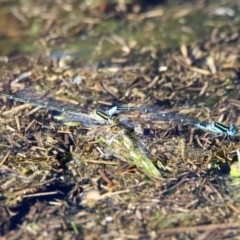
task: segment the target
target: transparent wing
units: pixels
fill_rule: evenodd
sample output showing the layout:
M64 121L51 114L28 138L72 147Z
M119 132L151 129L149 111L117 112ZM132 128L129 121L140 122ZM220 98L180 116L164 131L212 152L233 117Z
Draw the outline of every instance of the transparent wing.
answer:
M114 109L113 108L109 110L109 115L116 114L114 113L119 114L120 118L126 117L133 120L133 121L148 122L166 122L173 123L171 122L179 123L194 124L199 121L197 119L187 115L181 114L177 111L169 110L171 111L164 111L161 107L154 105L150 106L145 106L137 108L133 107L127 107L121 106Z

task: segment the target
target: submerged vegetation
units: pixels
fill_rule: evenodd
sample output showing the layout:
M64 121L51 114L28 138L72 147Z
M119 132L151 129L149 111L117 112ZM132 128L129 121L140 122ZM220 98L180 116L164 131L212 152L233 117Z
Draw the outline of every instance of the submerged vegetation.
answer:
M35 238L86 239L238 239L240 235L239 212L240 157L239 78L239 16L240 6L238 1L198 1L160 1L158 5L150 5L144 1L48 1L0 1L0 31L1 35L0 62L0 92L14 97L1 96L0 123L0 206L1 214L0 229L1 239L31 239ZM128 110L109 113L113 106L126 106Z

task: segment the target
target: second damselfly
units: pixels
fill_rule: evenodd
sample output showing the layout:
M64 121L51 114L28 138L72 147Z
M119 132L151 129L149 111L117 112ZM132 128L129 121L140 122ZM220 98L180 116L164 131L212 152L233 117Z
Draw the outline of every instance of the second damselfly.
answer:
M148 121L162 121L162 120L175 122L188 124L200 129L214 133L218 135L222 135L235 136L238 134L238 129L236 125L232 123L228 124L230 125L225 125L221 123L213 121L201 121L196 118L191 117L175 112L161 112L156 109L157 108L152 108L151 106L147 107L131 107L125 106L127 107L117 106L113 106L109 109L108 114L109 116L113 116L116 114L121 114L121 112L139 112L145 115L145 120Z

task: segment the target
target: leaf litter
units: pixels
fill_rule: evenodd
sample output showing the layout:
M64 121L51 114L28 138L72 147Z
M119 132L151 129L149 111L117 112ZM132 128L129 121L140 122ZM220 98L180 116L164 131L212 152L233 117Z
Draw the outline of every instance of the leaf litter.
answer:
M111 121L106 118L101 124L97 124L96 128L87 124L63 124L55 119L56 112L38 107L34 109L30 103L22 104L2 98L0 128L1 150L0 172L1 190L0 201L2 221L0 222L1 235L6 239L45 237L97 239L196 239L196 238L221 239L237 239L239 235L239 182L238 165L239 162L239 136L231 137L222 134L222 137L188 125L170 121L141 121L137 126L138 115L134 117L134 122L118 123L118 116ZM90 7L85 2L80 6L83 15L88 11L96 17L86 18L83 22L77 19L73 10L74 2L57 7L61 13L68 13L75 19L68 26L56 13L52 16L60 20L55 23L47 18L47 13L36 10L44 3L35 6L35 13L26 10L31 7L23 5L13 11L13 16L24 19L25 27L35 21L25 21L39 17L38 24L43 24L42 34L47 36L40 40L43 50L40 55L19 55L16 58L3 58L4 63L1 65L1 91L15 96L28 91L29 87L33 90L32 100L44 101L45 98L58 105L62 100L62 107L71 107L88 113L100 108L106 112L113 104L137 107L147 105L157 106L167 111L176 111L202 121L214 121L227 125L233 123L239 126L238 69L239 68L238 45L238 24L231 24L234 12L220 17L218 11L210 11L211 9L220 9L222 14L224 7L218 8L215 3L209 6L200 6L202 11L209 16L218 13L216 19L204 20L209 31L209 26L215 26L217 22L219 27L212 27L210 34L195 43L181 43L178 36L178 45L162 53L151 38L151 47L141 40L159 30L154 20L168 20L172 33L176 34L171 22L180 19L180 22L185 19L182 36L186 39L192 35L194 28L187 23L196 10L189 4L185 12L180 5L168 11L163 7L155 11L132 12L126 9L123 17L133 24L128 26L134 28L134 24L146 24L140 39L130 40L124 36L112 35L100 38L97 50L104 54L104 42L114 43L120 50L118 53L113 51L109 64L104 65L101 60L85 65L72 55L70 59L66 54L49 56L51 45L65 37L72 37L84 29L94 36L94 26L106 20L98 14L98 11L118 17L119 11L111 10L112 5L103 3ZM136 113L119 113L119 119L124 116L125 120ZM55 30L55 36L48 34L49 29ZM37 93L46 93L36 100ZM229 170L236 170L232 178ZM237 7L234 4L229 7L235 10ZM48 98L50 92L55 100ZM164 38L159 41L164 47ZM168 15L172 12L173 20ZM51 12L55 9L49 6ZM134 6L134 3L125 6ZM13 34L21 34L17 31Z

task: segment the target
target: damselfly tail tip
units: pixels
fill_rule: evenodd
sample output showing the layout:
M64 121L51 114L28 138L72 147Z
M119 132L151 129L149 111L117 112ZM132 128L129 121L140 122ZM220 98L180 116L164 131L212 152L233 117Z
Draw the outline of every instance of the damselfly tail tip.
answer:
M227 130L228 135L232 136L236 136L238 133L238 129L236 125L234 124L230 124L229 127L228 132Z
M114 116L116 113L118 109L119 108L115 105L114 105L110 107L108 111L108 114L110 118Z

